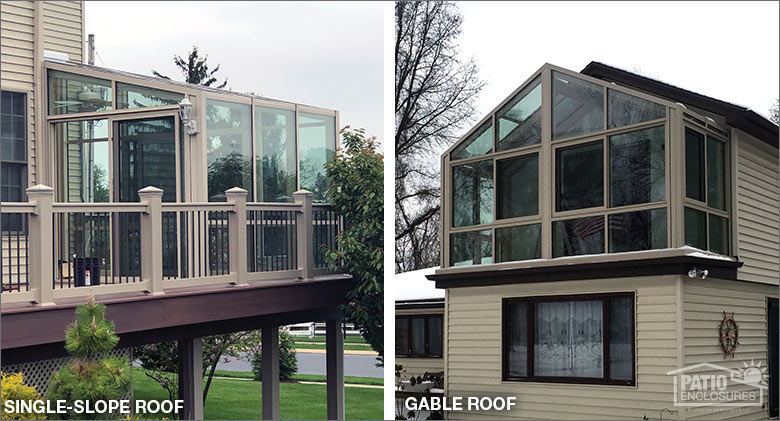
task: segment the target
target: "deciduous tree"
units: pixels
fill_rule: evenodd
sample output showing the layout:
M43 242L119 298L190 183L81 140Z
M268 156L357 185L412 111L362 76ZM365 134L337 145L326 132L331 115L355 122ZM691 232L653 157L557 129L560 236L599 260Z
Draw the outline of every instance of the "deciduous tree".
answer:
M186 59L179 55L174 55L174 63L181 71L187 83L197 84L210 87L219 80L214 76L220 70L220 64L210 70L207 61L207 54L201 57L197 46L193 46ZM153 75L166 79L170 79L170 77L164 75L152 69ZM214 86L221 90L227 86L228 82L226 78L221 84Z

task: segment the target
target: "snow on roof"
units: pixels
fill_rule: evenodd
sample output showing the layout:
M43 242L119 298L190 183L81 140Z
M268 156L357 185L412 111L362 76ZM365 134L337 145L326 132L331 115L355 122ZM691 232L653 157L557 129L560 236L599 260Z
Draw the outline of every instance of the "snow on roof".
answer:
M425 275L434 274L438 267L434 267L397 274L392 277L390 282L393 283L394 296L395 301L423 300L428 299L443 299L445 296L445 290L435 288L435 282L428 280Z

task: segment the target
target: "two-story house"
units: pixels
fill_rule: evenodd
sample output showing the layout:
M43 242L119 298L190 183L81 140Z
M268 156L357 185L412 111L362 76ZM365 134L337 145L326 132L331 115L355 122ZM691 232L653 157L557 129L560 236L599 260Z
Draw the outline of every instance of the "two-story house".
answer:
M451 411L447 418L656 419L710 417L725 418L777 416L778 376L778 126L752 110L593 61L580 73L545 64L442 155L441 268L427 277L446 292L444 310L444 355L445 389L448 396L517 397L511 411ZM699 374L718 374L720 369L738 370L759 365L769 375L752 388L758 390L763 404L748 406L678 406L674 372L685 367Z

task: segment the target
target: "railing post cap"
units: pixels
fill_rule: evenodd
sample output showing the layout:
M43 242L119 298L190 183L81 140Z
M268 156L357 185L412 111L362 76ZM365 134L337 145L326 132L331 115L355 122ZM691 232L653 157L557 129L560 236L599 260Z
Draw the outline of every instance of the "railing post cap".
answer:
M163 194L163 190L153 186L148 186L139 190L138 189L138 194L141 195L158 195L162 196Z
M307 190L303 189L302 189L293 193L293 196L313 196L313 193Z
M26 189L27 194L46 193L53 193L54 189L51 187L42 184L38 184L38 185L33 186Z
M237 195L246 196L248 193L248 191L242 188L238 187L234 187L225 191L225 195Z

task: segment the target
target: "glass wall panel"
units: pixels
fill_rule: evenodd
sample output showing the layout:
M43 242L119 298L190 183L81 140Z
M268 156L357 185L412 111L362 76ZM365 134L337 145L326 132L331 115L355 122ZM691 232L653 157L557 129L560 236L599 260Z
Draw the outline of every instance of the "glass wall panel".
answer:
M634 340L633 335L634 327L632 321L634 320L633 299L629 297L618 297L608 299L609 334L609 350L610 378L614 380L632 380L634 363L633 358L633 350Z
M707 202L708 206L716 209L725 210L725 177L724 144L708 136L707 141Z
M709 250L713 252L725 255L729 255L729 242L728 219L720 217L713 214L709 214Z
M247 201L253 201L252 176L252 141L250 105L234 103L219 100L207 99L206 104L206 121L208 180L208 193L209 201L226 201L225 191L234 187L239 187L249 191Z
M395 330L395 351L396 355L407 355L409 350L409 340L408 323L408 319L402 318L396 319Z
M497 195L498 219L534 215L538 214L539 184L538 153L505 159L497 161Z
M530 224L521 226L502 228L496 228L496 245L497 253L496 262L502 262L517 261L541 258L541 224Z
M704 135L687 127L685 133L685 166L686 188L686 196L693 199L701 201L705 201L705 184L704 177L705 173L704 154Z
M596 216L583 218L558 221L554 221L552 226L553 230L553 257L604 253L604 216Z
M609 249L610 253L667 248L667 227L666 208L622 213L608 215L609 223Z
M428 317L429 339L429 345L428 356L439 356L443 355L442 317Z
M497 150L506 150L541 143L541 96L542 89L540 80L538 78L522 90L496 113L496 119L498 130Z
M453 150L452 155L452 160L487 154L492 151L493 145L493 131L492 122L489 120L474 132Z
M300 163L300 188L313 192L313 201L318 202L325 202L329 183L324 166L328 162L333 162L336 146L336 140L335 117L308 113L300 112L298 124Z
M607 89L608 99L608 128L614 128L664 118L666 114L666 107L662 105L625 93L611 89Z
M705 212L686 207L684 208L684 229L685 245L686 245L698 248L702 250L707 250L706 214Z
M507 314L508 318L508 340L507 373L508 377L524 377L528 375L528 315L527 308L529 304L526 302L517 302L508 304Z
M57 191L59 200L67 202L110 202L109 183L110 176L108 135L109 125L106 119L59 123L53 124L56 142L58 173L59 173Z
M176 105L183 99L184 94L172 92L118 82L116 83L117 95L117 109L130 109L152 107L170 105Z
M453 175L453 226L457 227L493 223L493 160L486 160L454 166L452 167Z
M492 263L492 237L490 229L481 231L451 234L450 239L450 261L451 266L460 266L484 264L488 264Z
M644 203L661 201L665 200L665 159L664 126L659 126L618 135L610 136L610 206L614 207Z
M117 181L119 193L119 200L123 202L135 202L140 200L137 191L147 186L154 186L163 190L162 202L175 202L177 194L176 181L176 153L175 120L173 116L165 117L122 121L118 122L118 156L114 157L118 164L114 171L118 173Z
M255 161L256 159L257 201L262 202L289 202L293 200L292 194L296 191L296 168L295 129L295 112L291 110L285 110L262 107L255 107L256 137Z
M598 131L604 129L604 87L557 72L552 71L552 95L553 99L552 118L552 136L553 140L568 138Z
M535 376L546 377L581 377L596 378L604 376L603 345L603 302L599 301L540 302L535 304L534 349L533 367Z
M112 110L112 93L111 82L107 80L53 70L48 70L48 115L68 114Z
M425 355L425 318L413 318L411 321L411 355Z
M556 155L556 211L562 211L585 208L594 207L603 205L604 176L603 171L604 160L603 153L603 142L598 142L558 149Z

